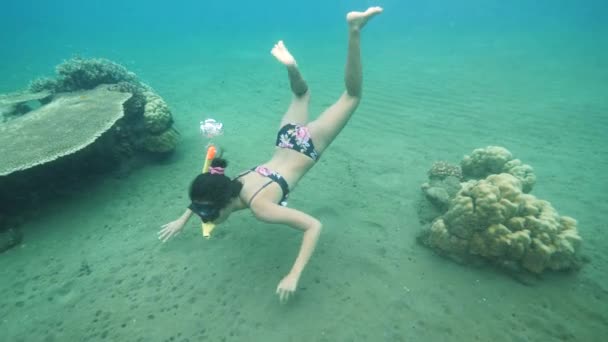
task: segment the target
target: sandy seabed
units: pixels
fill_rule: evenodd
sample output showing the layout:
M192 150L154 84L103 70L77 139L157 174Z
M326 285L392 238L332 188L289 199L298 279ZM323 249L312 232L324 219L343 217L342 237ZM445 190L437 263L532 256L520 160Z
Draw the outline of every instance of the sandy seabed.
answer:
M209 116L223 121L227 132L216 141L225 147L232 175L264 161L272 152L276 129L290 97L283 69L267 53L272 42L254 41L240 48L218 41L204 48L194 45L169 47L163 56L146 60L141 52L125 53L123 60L162 95L172 107L183 140L170 160L125 174L112 174L94 181L70 197L51 202L23 224L24 244L1 255L0 335L8 341L532 341L599 341L608 334L606 230L604 215L608 201L608 150L604 135L608 128L607 53L578 35L511 34L498 37L482 36L439 37L424 34L364 41L365 97L354 118L318 163L291 194L290 206L311 213L325 225L315 254L300 281L296 297L286 305L280 305L273 291L293 263L302 235L286 227L259 223L248 213L235 214L209 241L202 239L198 222L192 220L178 237L163 245L155 237L161 225L180 216L188 202L186 188L201 167L205 141L198 135L198 121ZM539 179L532 194L550 201L560 214L576 217L584 243L583 252L591 261L577 273L549 274L526 285L493 268L458 265L416 243L421 227L416 212L427 170L435 160L459 162L464 154L488 145L503 145L521 160L533 166ZM341 93L344 52L343 36L323 45L299 36L288 42L312 88L311 114L313 119Z

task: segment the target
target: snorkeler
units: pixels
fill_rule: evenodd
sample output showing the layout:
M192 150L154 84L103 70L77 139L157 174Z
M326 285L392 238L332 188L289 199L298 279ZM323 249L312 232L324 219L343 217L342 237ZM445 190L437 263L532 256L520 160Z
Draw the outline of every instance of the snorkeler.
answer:
M281 301L287 300L295 291L301 274L315 248L322 226L321 222L308 214L285 206L289 192L314 164L343 128L357 108L361 99L362 91L362 71L360 51L360 31L371 18L383 11L381 7L371 7L363 12L349 12L346 17L349 31L347 60L345 70L345 91L338 101L325 110L316 120L308 122L308 108L310 93L307 84L300 73L295 60L281 40L272 48L271 53L277 60L286 66L291 89L294 95L291 103L280 123L274 154L269 161L243 173L233 179L225 176L224 170L227 165L226 160L219 158L213 159L209 172L200 174L194 179L190 187L191 204L182 216L176 220L164 225L159 233L159 239L165 242L180 231L193 213L198 215L203 221L218 224L226 220L232 212L249 208L258 220L269 223L284 224L304 232L301 247L291 270L279 283L276 291Z

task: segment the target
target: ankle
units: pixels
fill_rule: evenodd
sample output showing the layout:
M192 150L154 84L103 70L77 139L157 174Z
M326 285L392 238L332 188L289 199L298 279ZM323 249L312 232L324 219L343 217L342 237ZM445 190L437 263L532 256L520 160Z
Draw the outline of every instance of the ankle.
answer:
M286 67L288 72L290 73L299 72L299 70L296 62L294 60L293 64L285 64Z
M360 35L361 27L357 25L349 25L349 35L354 35L358 36Z

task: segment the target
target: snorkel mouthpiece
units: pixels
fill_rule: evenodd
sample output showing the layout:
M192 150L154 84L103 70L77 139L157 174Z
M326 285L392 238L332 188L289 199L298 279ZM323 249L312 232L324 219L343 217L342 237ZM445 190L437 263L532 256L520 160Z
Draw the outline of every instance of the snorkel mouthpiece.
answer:
M208 223L202 223L202 233L204 238L209 239L213 230L214 230L215 226L216 226L215 223L211 222L206 222Z
M205 238L209 238L212 232L216 225L213 221L214 221L218 218L220 213L220 209L211 204L200 203L192 202L188 208L201 218L202 222L201 229L202 229L202 233Z

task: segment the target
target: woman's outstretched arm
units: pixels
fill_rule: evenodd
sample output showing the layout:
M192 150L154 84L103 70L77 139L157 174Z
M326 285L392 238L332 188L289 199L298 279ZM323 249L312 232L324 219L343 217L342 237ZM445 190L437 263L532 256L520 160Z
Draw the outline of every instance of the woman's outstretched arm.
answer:
M264 222L271 223L286 224L293 228L304 231L304 235L300 249L295 261L289 273L282 279L277 288L277 293L281 301L287 300L295 291L301 274L313 253L322 228L321 222L313 217L303 212L286 207L281 206L271 202L257 201L252 203L251 210L258 219Z
M184 213L177 219L162 226L162 230L158 232L158 237L162 242L166 242L175 235L177 235L192 215L194 213L190 209L186 209Z

